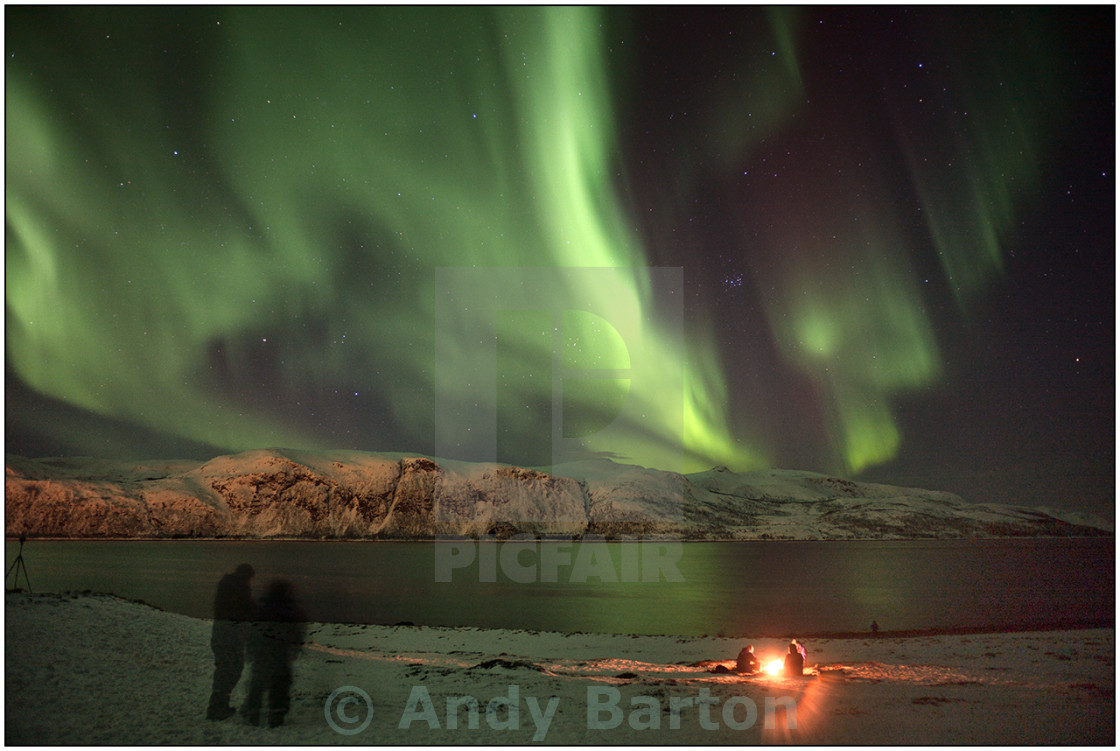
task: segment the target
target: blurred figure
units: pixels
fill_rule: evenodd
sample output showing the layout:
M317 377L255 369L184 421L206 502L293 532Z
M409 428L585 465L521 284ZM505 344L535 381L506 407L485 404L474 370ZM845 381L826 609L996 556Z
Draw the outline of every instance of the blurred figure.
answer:
M807 662L807 651L803 644L796 639L792 639L791 642L797 649L803 661L803 662Z
M879 624L874 619L870 625L870 629L873 635L877 636L879 631Z
M251 565L243 563L232 573L224 575L219 582L214 601L214 621L212 629L211 643L215 664L211 696L206 716L208 720L224 720L236 712L229 704L230 695L240 678L244 667L248 624L256 613L251 594L251 580L255 573Z
M790 643L787 655L785 657L783 669L783 674L788 677L801 677L804 673L804 657L799 644L795 640Z
M740 651L737 658L737 662L735 671L738 673L754 673L759 671L761 667L760 662L754 653L754 649L753 645L749 645Z
M259 724L264 693L268 693L268 727L276 727L282 724L290 706L290 691L292 680L292 664L301 650L305 637L305 613L295 600L294 588L290 581L279 579L271 583L261 605L257 621L250 637L249 652L252 668L248 697L243 710L246 720L254 726Z

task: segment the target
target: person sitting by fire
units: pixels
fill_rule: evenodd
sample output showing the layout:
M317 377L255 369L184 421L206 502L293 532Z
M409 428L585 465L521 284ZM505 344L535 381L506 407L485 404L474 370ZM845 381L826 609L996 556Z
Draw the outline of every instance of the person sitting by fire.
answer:
M787 654L784 659L783 674L788 677L801 677L804 673L804 665L805 659L800 646L795 640L790 643Z
M753 645L748 645L739 652L736 665L735 672L740 673L755 673L759 671L761 666L760 662L754 653L754 649Z

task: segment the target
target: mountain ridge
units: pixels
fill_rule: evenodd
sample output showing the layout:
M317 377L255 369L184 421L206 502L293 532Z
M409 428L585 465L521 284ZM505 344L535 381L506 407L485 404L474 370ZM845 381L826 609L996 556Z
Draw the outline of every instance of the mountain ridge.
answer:
M417 454L349 451L314 452L271 448L218 456L206 461L166 460L127 462L87 458L6 458L6 512L8 535L74 538L196 538L427 539L441 535L508 537L517 534L578 537L667 536L698 540L932 539L939 538L1112 535L1110 522L1087 514L987 503L969 503L948 492L858 482L807 471L771 469L739 473L720 467L685 475L598 459L544 469L438 459Z

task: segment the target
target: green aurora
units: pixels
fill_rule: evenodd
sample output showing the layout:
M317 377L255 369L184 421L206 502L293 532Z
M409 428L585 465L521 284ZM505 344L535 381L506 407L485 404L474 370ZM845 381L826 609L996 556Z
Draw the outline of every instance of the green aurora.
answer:
M642 334L666 364L664 375L566 382L563 414L587 451L649 466L695 471L722 464L741 471L784 461L769 424L749 408L774 396L741 388L728 353L748 346L719 334L719 310L696 300L698 254L715 253L696 234L674 248L655 224L646 226L629 184L659 195L677 217L714 185L729 185L778 150L792 153L770 186L721 191L734 219L718 250L747 271L749 293L783 371L808 385L821 431L805 440L824 447L813 468L854 473L895 459L908 441L894 408L900 398L944 384L943 327L929 290L948 290L959 326L998 279L1021 219L1036 205L1046 144L1070 103L1052 61L1062 55L1042 13L1019 13L1016 36L956 39L952 20L931 25L921 60L953 59L952 114L915 127L916 96L885 94L881 112L850 105L856 116L835 126L816 124L830 96L815 84L810 9L743 9L741 50L706 90L689 91L688 149L662 148L662 184L635 164L636 112L643 111L642 18L597 8L7 8L7 154L6 353L9 372L38 394L79 410L226 451L274 446L431 452L440 417L435 410L438 370L467 372L493 351L465 342L436 362L438 268L622 268L612 284L589 290L603 316L564 312L564 367L621 369L630 363L611 316L646 310ZM550 315L524 308L498 320L498 459L546 465L556 348ZM649 266L684 268L684 336L676 335L647 274ZM846 147L793 147L820 130ZM643 416L611 433L599 429L619 413ZM880 166L873 149L886 148L894 167ZM67 437L74 450L92 451L72 430ZM542 309L565 307L560 288Z

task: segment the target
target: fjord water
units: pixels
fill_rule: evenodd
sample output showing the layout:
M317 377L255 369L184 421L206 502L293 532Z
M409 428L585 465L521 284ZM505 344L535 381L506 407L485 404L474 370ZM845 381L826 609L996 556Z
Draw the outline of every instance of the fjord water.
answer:
M27 541L23 555L33 592L96 591L141 600L163 609L203 618L210 617L215 585L222 574L247 561L257 569L253 588L258 595L274 576L291 579L313 621L431 625L639 634L783 636L841 631L865 631L873 619L888 630L966 627L1021 627L1073 622L1110 623L1114 615L1115 543L1112 537L1095 538L903 541L769 542L692 542L654 551L644 543L564 542L520 543L512 579L523 579L532 571L532 582L515 582L497 566L493 578L487 573L486 556L500 556L502 543L474 543L455 549L458 567L469 556L476 560L469 566L449 568L447 542L169 541ZM662 573L679 573L679 581L649 581L632 563L653 552L671 556L662 560ZM572 581L573 565L581 559L600 575ZM19 543L7 542L6 571L15 559Z

